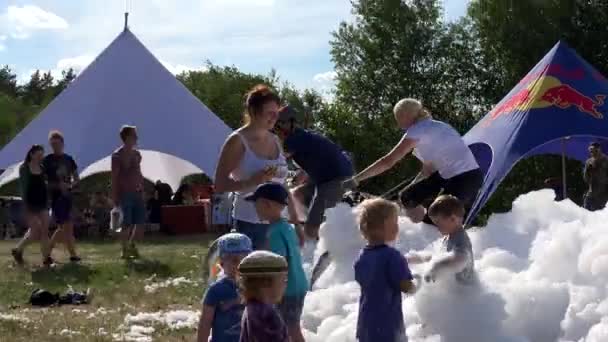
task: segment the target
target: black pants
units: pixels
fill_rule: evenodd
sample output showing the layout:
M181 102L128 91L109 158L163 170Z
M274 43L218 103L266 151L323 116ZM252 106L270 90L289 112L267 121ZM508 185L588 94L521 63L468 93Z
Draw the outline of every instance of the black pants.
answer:
M438 172L433 173L432 175L420 181L410 184L401 192L400 197L402 204L406 209L410 209L420 205L427 207L429 206L424 204L429 200L433 201L440 193L452 195L458 198L462 201L466 211L468 213L474 201L483 182L483 172L479 169L468 171L448 179L442 178ZM427 214L424 219L425 223L433 224Z

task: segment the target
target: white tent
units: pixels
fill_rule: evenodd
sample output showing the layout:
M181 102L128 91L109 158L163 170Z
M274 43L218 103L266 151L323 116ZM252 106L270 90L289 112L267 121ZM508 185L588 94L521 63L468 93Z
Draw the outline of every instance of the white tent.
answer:
M123 124L137 125L140 147L143 151L142 171L145 177L153 181L160 178L175 187L184 176L201 171L213 178L220 149L231 129L185 88L146 48L127 28L55 99L0 152L0 167L9 167L0 178L0 186L17 178L19 173L13 171L33 143L46 146L49 130L58 129L63 133L66 143L66 152L73 156L80 168L82 177L95 173L110 170L109 156L120 144L118 132Z

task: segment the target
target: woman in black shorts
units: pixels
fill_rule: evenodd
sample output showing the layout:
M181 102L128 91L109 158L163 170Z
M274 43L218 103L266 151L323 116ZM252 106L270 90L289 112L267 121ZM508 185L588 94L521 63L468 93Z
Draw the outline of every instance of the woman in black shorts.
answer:
M432 224L425 212L424 203L428 201L432 202L440 193L453 195L460 199L468 211L471 207L483 182L483 174L474 156L458 132L448 124L432 119L431 115L418 100L407 98L398 102L394 108L394 115L399 127L406 131L400 142L386 155L344 184L345 187L354 187L361 181L371 178L388 170L411 152L422 162L422 170L415 180L401 192L400 199L406 210L406 215L414 222L423 221Z
M15 260L18 264L23 264L23 251L26 245L32 240L39 240L44 267L54 264L50 256L49 234L48 229L50 220L49 215L46 181L42 165L42 161L44 157L44 148L40 145L33 145L27 153L24 163L20 166L19 179L26 219L29 229L16 247L12 250L12 254Z

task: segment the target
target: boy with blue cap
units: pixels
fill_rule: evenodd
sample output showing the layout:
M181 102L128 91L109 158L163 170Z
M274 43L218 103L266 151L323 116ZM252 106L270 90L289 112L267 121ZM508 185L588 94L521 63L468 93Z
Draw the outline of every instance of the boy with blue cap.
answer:
M198 342L207 342L211 333L211 342L238 342L240 337L242 316L244 308L238 293L237 276L238 266L243 258L252 252L252 241L246 236L239 233L229 233L219 238L218 244L220 263L224 272L224 276L209 286L204 297L198 331Z
M279 311L287 326L291 342L305 342L300 325L300 320L306 294L309 286L304 270L300 252L298 236L293 226L282 217L282 213L288 203L289 194L283 185L271 182L260 185L252 195L248 196L246 200L254 202L259 219L270 222L268 233L268 250L285 258L288 264L287 287L284 295L278 306Z

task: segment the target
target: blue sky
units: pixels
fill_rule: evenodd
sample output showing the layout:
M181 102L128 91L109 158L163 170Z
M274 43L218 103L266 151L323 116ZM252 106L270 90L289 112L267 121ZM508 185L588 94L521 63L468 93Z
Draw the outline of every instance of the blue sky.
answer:
M350 4L348 0L130 0L130 28L162 63L172 72L200 68L206 58L219 65L235 65L245 71L267 73L274 67L282 78L301 88L310 87L325 90L331 87L333 66L329 54L330 33L341 21L350 19ZM51 70L56 74L69 66L81 71L122 29L126 0L0 0L0 65L9 64L22 80L27 79L34 69ZM444 0L445 20L454 20L465 13L467 0Z

